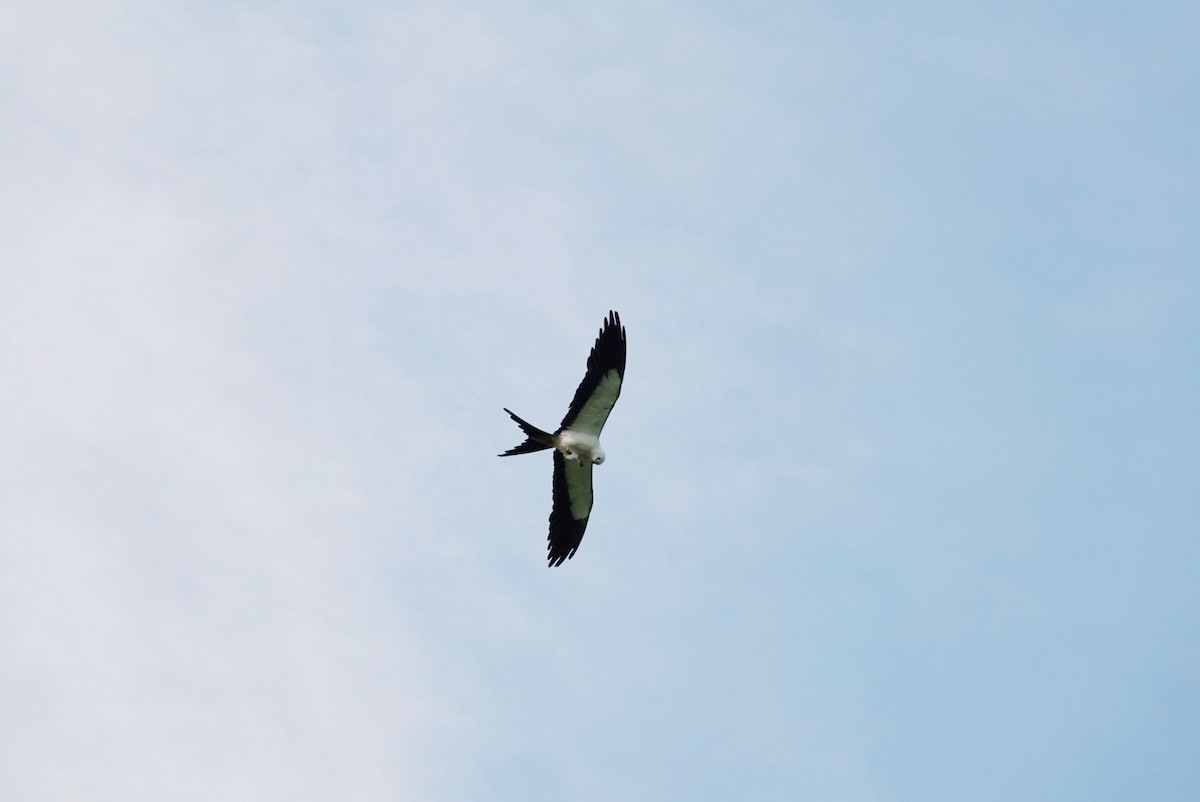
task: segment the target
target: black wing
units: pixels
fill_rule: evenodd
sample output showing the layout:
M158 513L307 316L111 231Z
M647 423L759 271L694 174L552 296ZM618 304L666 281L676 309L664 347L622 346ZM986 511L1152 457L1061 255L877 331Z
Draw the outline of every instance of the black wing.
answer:
M568 411L562 422L560 430L569 428L598 436L619 395L626 363L626 336L618 314L611 310L588 357L587 372L577 389Z
M553 480L553 505L549 519L548 556L550 567L557 566L574 555L579 546L585 530L592 506L592 467L591 463L581 464L574 460L568 460L556 449L553 454L554 465Z

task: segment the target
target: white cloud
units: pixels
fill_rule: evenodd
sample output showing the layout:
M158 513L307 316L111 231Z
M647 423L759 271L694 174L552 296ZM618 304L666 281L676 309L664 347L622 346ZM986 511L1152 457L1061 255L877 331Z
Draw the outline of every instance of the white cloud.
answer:
M161 9L110 6L52 30L27 13L7 42L19 76L10 141L20 158L0 197L4 275L1 480L8 503L0 513L1 679L20 699L0 728L10 798L486 798L492 785L538 786L511 773L514 765L550 766L549 782L578 795L663 786L661 770L620 778L590 758L592 744L667 685L680 666L661 636L688 607L688 583L754 505L799 472L816 488L837 482L817 459L776 472L747 451L722 473L677 444L732 412L805 415L785 399L753 406L744 391L762 377L740 322L756 315L786 328L808 279L754 279L707 248L772 180L769 162L792 148L777 131L761 135L747 120L772 108L765 93L730 99L744 52L656 13L638 47L656 53L655 30L672 31L670 52L643 79L642 62L608 48L625 35L601 18L527 18L532 28L466 9L357 7L337 20L285 8ZM589 558L554 574L540 564L548 480L545 463L494 460L513 433L498 407L507 404L551 425L571 391L599 319L611 304L624 312L641 356L630 372L642 400L614 431L624 472L604 476ZM741 188L734 199L705 199L705 188L730 178ZM699 405L676 379L683 371L708 383ZM747 146L752 169L727 159ZM735 537L762 546L780 533Z
M548 478L544 464L494 461L513 433L498 411L502 403L557 418L606 306L630 307L633 336L646 343L636 376L649 397L672 393L671 366L703 367L707 353L735 363L738 347L694 323L713 302L737 300L717 324L751 312L763 287L730 276L702 279L687 265L652 274L640 263L592 272L621 248L587 251L619 217L599 219L615 190L585 189L611 169L649 193L704 183L706 137L728 144L747 130L725 115L703 113L711 96L680 62L661 65L661 83L638 87L637 66L621 59L592 76L581 99L544 50L472 10L359 8L337 22L282 8L195 10L108 6L53 28L26 12L5 45L19 77L9 140L20 157L3 192L4 330L0 542L4 684L19 691L0 728L10 798L482 797L511 762L562 763L558 781L581 792L613 784L582 757L592 733L663 682L670 665L641 602L608 607L612 582L660 610L679 610L693 558L681 558L718 477L699 484L700 463L676 457L657 500L636 482L656 449L625 433L627 476L606 477L600 491L612 540L641 555L628 574L596 547L591 561L549 576L540 564ZM488 95L499 91L577 132L599 122L589 141L618 143L596 166L573 138L519 142L525 130ZM592 58L606 60L604 20L576 21L571 35L591 35ZM666 117L655 109L674 84L691 88ZM490 164L510 143L525 162ZM752 379L724 376L720 399ZM703 54L706 43L681 35L680 47ZM666 258L697 253L688 236ZM649 308L660 305L658 353ZM707 121L695 133L674 113ZM655 166L647 183L627 178Z
M1054 498L1072 438L1057 436L1052 469L1015 434L1069 425L1029 390L1056 366L977 359L1026 342L1006 328L1017 309L1056 309L1052 283L976 265L973 234L1007 224L970 211L1025 207L1025 196L984 197L938 153L891 160L903 144L962 129L957 111L930 103L905 117L906 90L935 99L947 90L902 47L874 49L891 35L886 25L831 22L814 10L731 12L639 4L604 11L472 4L251 6L59 3L52 11L18 5L1 11L0 352L0 795L7 799L250 799L727 798L731 788L853 798L944 762L921 749L919 710L946 702L920 680L927 651L945 650L968 675L990 676L951 612L980 585L998 588L1021 569L971 572L992 550L1015 562L1043 546L993 524L983 544L957 530L979 525L980 501L1014 519L1009 489ZM516 437L502 404L549 427L561 414L603 313L619 308L632 338L628 388L609 429L594 521L578 559L554 572L541 562L549 480L545 461L495 459ZM1118 281L1087 284L1055 330L1068 348L1137 340L1177 360L1187 282L1166 275L1139 293ZM894 630L929 633L918 655L890 638ZM1064 555L1093 535L1065 527L1054 537ZM972 80L992 80L988 54L963 67ZM994 599L1027 598L1001 592L971 598L997 621ZM973 107L982 128L999 112L982 95ZM988 173L1020 175L1028 164L996 161ZM955 140L966 165L979 145ZM1014 517L1045 525L1042 507ZM1084 464L1099 488L1104 464ZM964 471L960 455L987 451ZM1046 577L1064 567L1043 555Z

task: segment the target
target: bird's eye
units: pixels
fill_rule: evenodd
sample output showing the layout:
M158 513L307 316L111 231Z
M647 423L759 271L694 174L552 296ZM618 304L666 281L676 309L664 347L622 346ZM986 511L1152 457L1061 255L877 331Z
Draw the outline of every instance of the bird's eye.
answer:
M594 459L594 463L598 465L599 464L603 463L604 459L604 457L602 456L598 456Z

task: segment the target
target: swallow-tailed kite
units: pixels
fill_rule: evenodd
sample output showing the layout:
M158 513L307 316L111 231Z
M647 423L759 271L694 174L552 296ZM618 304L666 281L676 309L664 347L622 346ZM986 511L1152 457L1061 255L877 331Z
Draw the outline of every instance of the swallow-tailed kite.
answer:
M604 461L606 455L597 439L620 393L626 361L626 338L617 313L610 310L588 359L587 371L558 430L553 435L538 429L505 408L527 437L523 443L499 455L503 457L554 448L553 505L549 519L548 558L550 567L557 566L573 556L581 542L593 504L592 469Z

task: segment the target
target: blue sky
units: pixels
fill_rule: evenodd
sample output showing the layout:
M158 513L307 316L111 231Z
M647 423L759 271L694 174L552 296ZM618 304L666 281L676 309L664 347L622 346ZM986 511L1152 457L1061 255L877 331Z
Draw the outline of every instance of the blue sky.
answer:
M799 800L1193 800L1200 792L1200 570L1198 300L1200 13L1185 3L826 4L720 3L129 3L11 4L0 15L0 797L15 800ZM630 334L627 385L606 431L594 513L578 556L555 571L543 564L551 461L494 457L520 439L502 405L547 428L561 417L607 309L619 310Z

